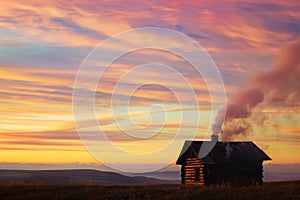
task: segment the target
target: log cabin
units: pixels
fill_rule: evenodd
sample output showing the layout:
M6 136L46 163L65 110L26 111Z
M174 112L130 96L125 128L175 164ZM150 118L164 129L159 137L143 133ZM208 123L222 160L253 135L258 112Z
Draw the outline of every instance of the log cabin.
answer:
M189 185L207 186L214 185L246 186L251 185L263 185L263 161L267 160L271 160L271 158L252 142L221 142L217 141L211 151L205 156L201 158L199 156L200 149L204 142L205 141L185 141L184 145L176 164L181 166L181 179L182 184Z

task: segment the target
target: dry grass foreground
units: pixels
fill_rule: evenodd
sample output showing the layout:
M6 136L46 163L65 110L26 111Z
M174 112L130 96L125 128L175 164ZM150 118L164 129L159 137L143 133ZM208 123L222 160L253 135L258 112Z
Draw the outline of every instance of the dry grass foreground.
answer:
M197 187L177 185L45 185L29 184L25 185L19 184L12 184L0 185L0 200L36 199L40 200L55 199L59 200L92 199L90 200L99 199L153 199L157 200L164 199L232 199L255 200L260 199L273 199L271 200L280 199L300 199L300 181L291 181L287 182L280 182L266 183L262 186L244 187L239 188L225 187Z

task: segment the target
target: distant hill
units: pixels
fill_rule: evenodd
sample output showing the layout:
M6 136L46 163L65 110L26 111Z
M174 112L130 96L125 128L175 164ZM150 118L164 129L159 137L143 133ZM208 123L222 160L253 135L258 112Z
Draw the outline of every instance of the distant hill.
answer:
M180 175L180 168L174 165L168 168L162 169L165 171L160 171L134 174L132 173L124 173L120 174L115 172L106 172L109 168L100 167L97 165L94 170L92 165L49 165L2 163L0 161L0 183L7 183L8 181L13 182L13 181L18 182L40 182L69 184L73 182L74 184L81 183L85 184L88 182L93 183L116 184L133 184L148 183L152 184L159 183L180 183L181 178ZM264 164L264 182L295 180L300 180L300 164ZM51 180L48 180L49 176L51 176ZM72 169L67 169L68 166ZM81 167L76 169L75 167ZM118 180L117 182L113 180Z
M264 166L264 181L268 182L273 181L279 181L296 180L300 180L300 164L268 164Z
M123 175L113 172L105 172L94 170L77 169L75 170L0 170L0 184L13 183L31 183L54 184L171 184L178 183L178 181L166 180L161 180L159 179L140 176L127 176Z
M176 171L169 171L153 172L140 173L134 174L128 173L124 175L133 176L141 176L151 178L153 178L165 180L170 180L177 181L177 183L180 183L181 179L181 171L180 170Z

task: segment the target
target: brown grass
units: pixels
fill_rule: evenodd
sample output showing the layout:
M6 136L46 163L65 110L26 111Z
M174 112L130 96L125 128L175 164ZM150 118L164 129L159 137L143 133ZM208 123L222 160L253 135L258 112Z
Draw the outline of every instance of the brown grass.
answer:
M292 181L290 182L281 182L267 183L263 186L243 187L239 188L225 187L199 187L176 185L55 185L29 184L25 185L13 183L4 185L0 185L0 200L36 199L56 199L60 200L91 199L91 200L98 199L153 199L157 200L164 199L240 199L247 200L270 199L274 200L279 199L300 199L300 181Z

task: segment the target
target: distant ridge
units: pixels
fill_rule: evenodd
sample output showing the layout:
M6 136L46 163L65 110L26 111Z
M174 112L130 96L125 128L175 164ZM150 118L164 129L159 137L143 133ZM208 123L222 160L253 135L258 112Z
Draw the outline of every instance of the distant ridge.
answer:
M70 170L0 170L0 184L15 183L26 184L30 183L51 184L175 184L179 181L171 180L163 180L155 178L151 178L142 176L127 176L123 175L113 172L105 172L96 170L82 169L75 169Z
M179 183L181 182L181 171L179 170L177 171L170 171L152 172L138 173L134 174L130 173L126 173L123 175L134 176L141 176L150 178L154 178L164 180L178 181L176 182Z

